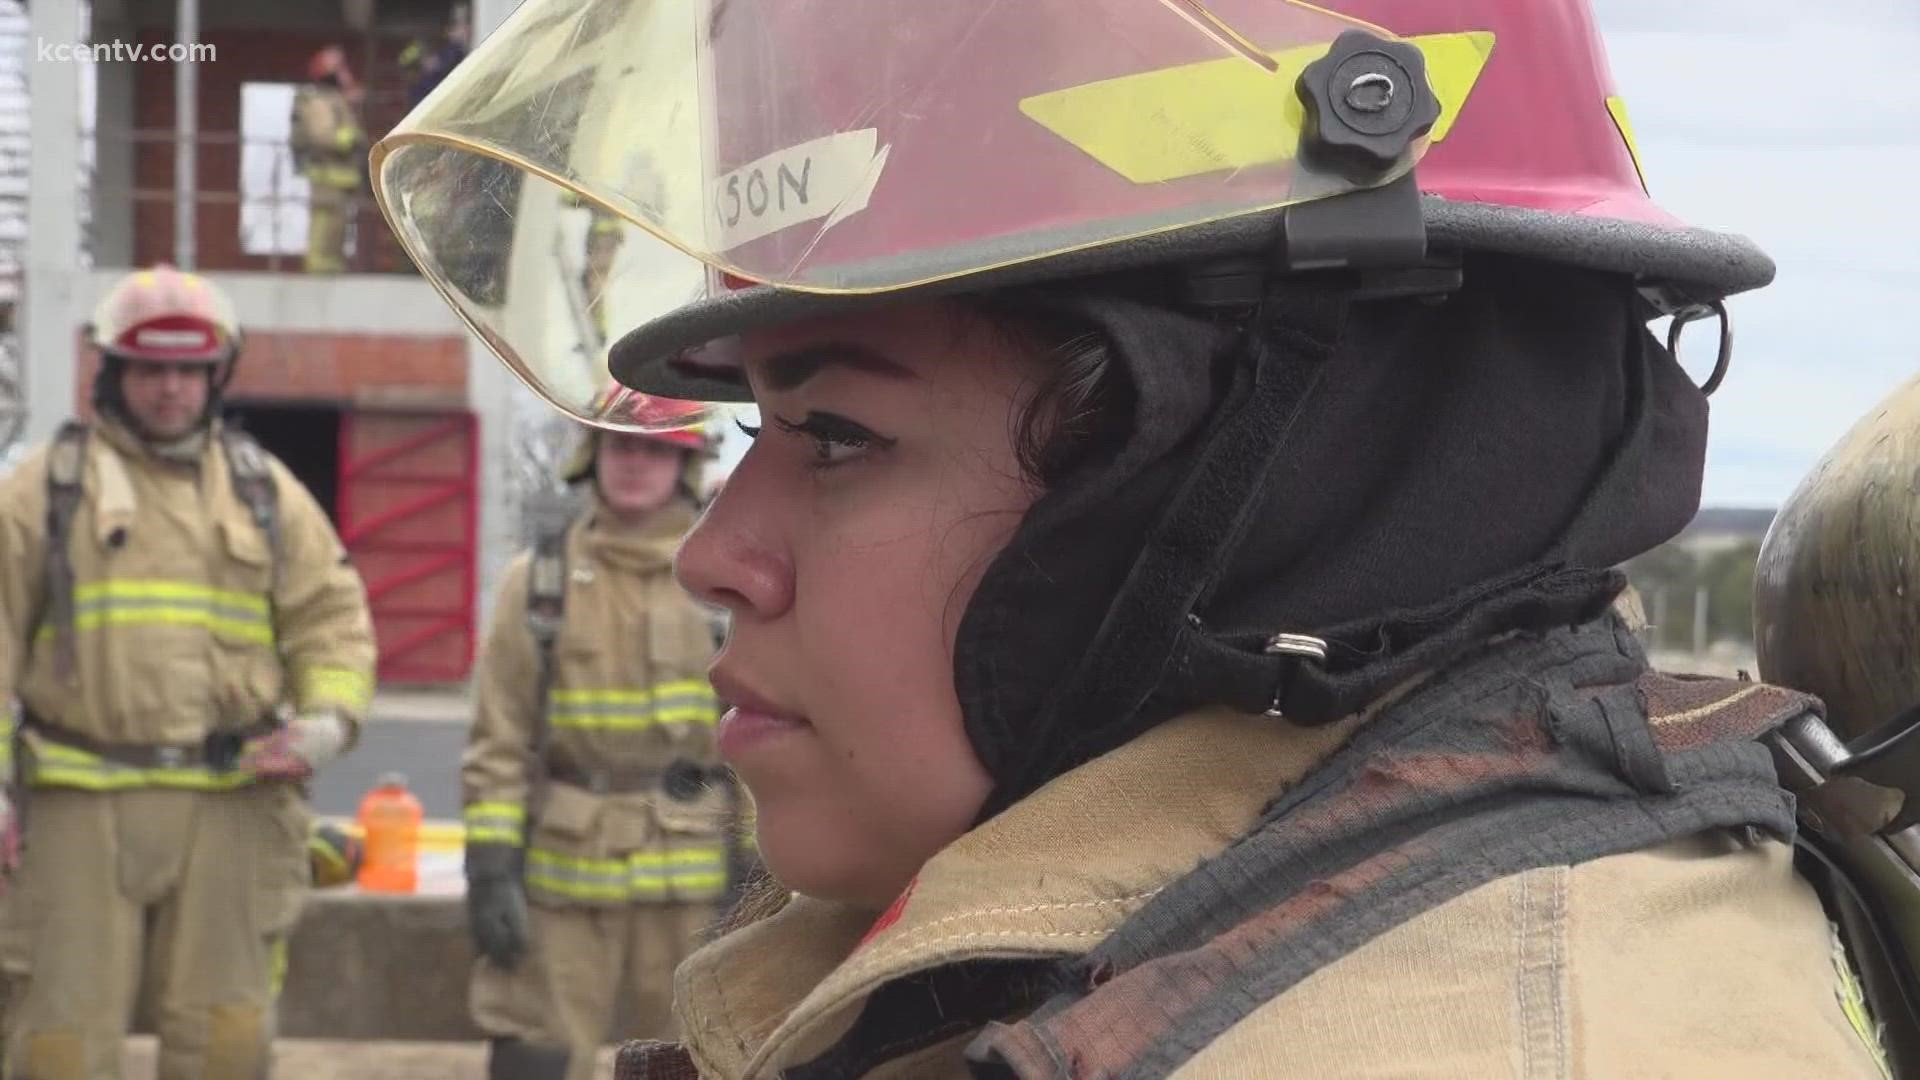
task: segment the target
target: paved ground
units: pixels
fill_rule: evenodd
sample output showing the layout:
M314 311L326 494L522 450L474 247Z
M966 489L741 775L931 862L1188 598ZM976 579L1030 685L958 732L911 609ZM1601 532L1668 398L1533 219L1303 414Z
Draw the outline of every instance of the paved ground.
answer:
M481 1044L411 1043L352 1043L323 1040L283 1040L275 1045L273 1076L278 1080L485 1080L485 1051ZM149 1037L130 1038L124 1062L124 1080L154 1080L155 1041ZM612 1050L603 1053L598 1078L608 1080L612 1078Z

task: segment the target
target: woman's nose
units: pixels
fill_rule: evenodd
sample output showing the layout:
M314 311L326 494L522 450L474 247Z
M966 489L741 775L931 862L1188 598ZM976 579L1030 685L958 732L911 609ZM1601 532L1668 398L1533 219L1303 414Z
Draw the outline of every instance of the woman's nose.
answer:
M793 570L788 547L781 540L775 490L759 484L751 450L730 475L728 481L682 544L675 561L676 575L682 587L703 601L726 609L737 618L768 620L782 615L793 603Z

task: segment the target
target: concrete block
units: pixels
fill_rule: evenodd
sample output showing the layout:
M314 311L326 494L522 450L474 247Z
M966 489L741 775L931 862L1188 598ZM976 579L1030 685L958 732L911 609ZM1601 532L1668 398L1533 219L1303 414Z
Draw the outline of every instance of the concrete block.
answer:
M288 974L280 1005L280 1032L294 1038L436 1041L481 1039L468 1017L466 985L473 962L462 897L371 894L347 888L312 892L290 942Z
M279 1008L279 1031L288 1038L436 1042L482 1039L467 1013L467 985L474 960L461 896L372 894L345 888L312 892L290 943L288 973ZM671 987L627 988L617 1009L613 1041L669 1036Z
M402 895L367 893L347 887L312 892L289 944L289 966L279 1005L278 1033L285 1038L353 1042L464 1043L484 1039L468 1015L468 983L474 959L466 924L464 898L458 894ZM618 1002L610 1043L639 1038L671 1038L671 986L627 987ZM149 987L136 1010L132 1032L141 1035L154 1034Z

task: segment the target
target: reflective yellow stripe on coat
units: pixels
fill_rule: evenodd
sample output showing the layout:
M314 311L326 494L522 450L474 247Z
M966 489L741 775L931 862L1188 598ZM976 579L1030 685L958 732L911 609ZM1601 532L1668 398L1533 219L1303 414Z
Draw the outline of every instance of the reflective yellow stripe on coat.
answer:
M357 166L333 164L316 163L306 166L304 174L311 184L326 188L345 190L357 189L360 184L360 173Z
M261 594L216 589L180 581L110 579L82 584L75 588L74 628L77 634L112 626L161 625L203 627L229 639L271 646L275 641L268 598ZM51 639L56 628L48 624L39 630L39 639Z
M370 706L373 693L373 682L367 674L351 669L328 667L314 667L302 673L297 684L296 700L301 710L340 709L357 716L364 715Z
M106 760L87 751L35 739L31 756L33 763L28 780L31 785L73 788L92 791L118 791L142 788L164 788L199 791L230 791L252 784L257 778L250 772L237 770L219 772L198 766L137 768Z
M555 690L548 696L549 722L554 729L617 731L640 730L670 724L713 726L717 722L718 704L712 686L701 680L679 680L660 683L645 689L577 689Z
M470 843L501 843L517 846L522 845L526 815L524 807L518 804L502 802L475 802L466 807L463 814L466 841Z
M700 845L664 851L636 852L624 858L588 858L566 855L534 847L527 852L526 881L530 892L543 893L564 901L599 903L675 900L698 901L719 897L726 884L725 858L721 847Z

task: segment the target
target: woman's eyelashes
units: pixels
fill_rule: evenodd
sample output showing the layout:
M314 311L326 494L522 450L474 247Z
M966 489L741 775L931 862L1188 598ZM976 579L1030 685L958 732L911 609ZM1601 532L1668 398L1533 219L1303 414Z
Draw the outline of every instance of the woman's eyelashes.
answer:
M779 430L811 441L815 467L829 468L852 461L872 449L886 450L896 444L897 439L881 436L863 425L833 413L811 411L798 422L773 415L770 422ZM757 438L763 428L750 426L736 418L736 426L750 438Z

